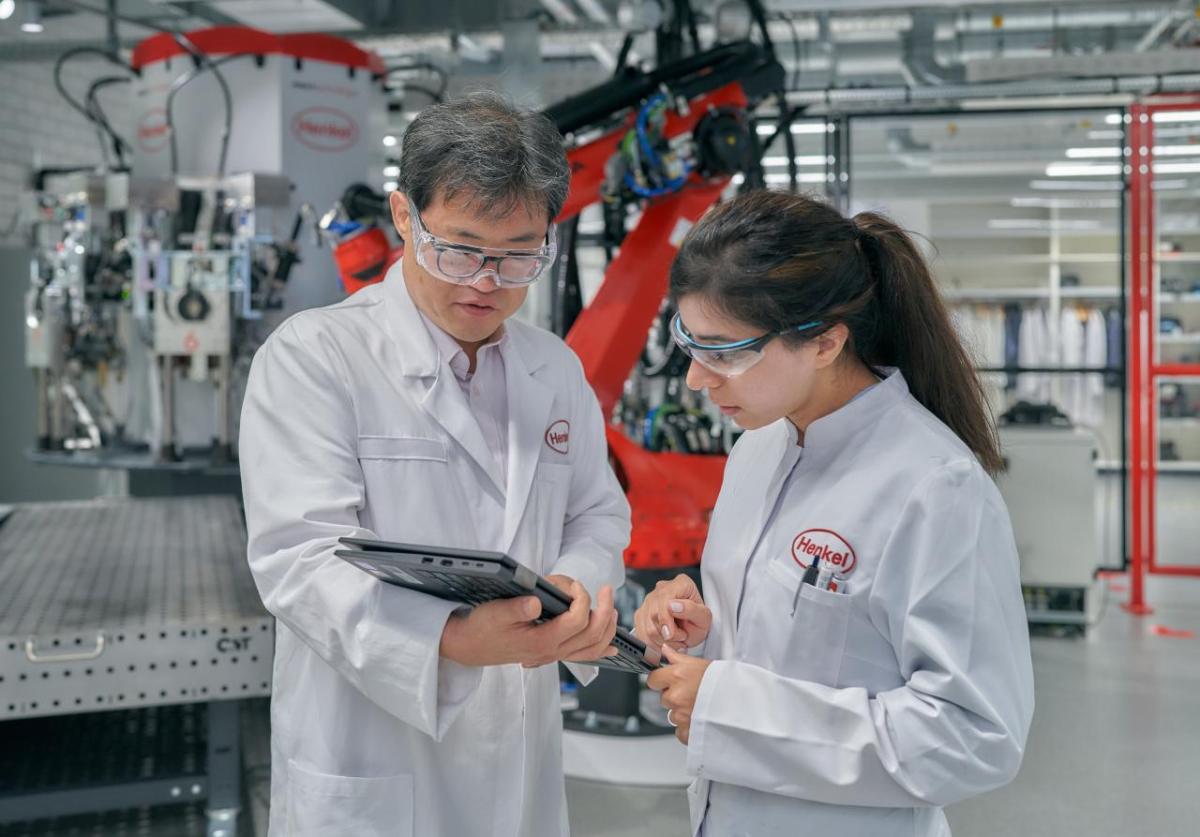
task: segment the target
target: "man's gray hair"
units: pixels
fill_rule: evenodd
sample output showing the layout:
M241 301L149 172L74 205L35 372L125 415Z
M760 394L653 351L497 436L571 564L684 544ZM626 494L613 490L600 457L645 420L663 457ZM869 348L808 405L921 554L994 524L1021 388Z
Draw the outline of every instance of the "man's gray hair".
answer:
M519 109L496 93L478 92L425 108L408 127L403 138L398 185L421 212L437 197L447 200L462 196L483 215L498 217L521 205L531 212L544 208L550 221L560 213L567 196L570 175L561 134L546 117L537 112Z

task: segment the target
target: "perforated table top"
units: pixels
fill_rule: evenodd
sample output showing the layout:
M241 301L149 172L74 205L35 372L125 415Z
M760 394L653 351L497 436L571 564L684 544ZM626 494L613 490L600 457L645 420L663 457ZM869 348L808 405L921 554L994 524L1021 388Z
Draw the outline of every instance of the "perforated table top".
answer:
M0 526L0 636L34 636L103 629L133 629L177 624L226 623L264 618L265 613L246 563L244 524L238 504L233 497L189 497L183 498L121 499L18 505Z

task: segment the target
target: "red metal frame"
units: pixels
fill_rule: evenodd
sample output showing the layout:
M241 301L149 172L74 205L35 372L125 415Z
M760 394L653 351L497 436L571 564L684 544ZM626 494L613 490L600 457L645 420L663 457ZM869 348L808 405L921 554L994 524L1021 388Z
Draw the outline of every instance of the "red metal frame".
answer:
M1152 612L1145 600L1145 573L1181 576L1200 576L1200 567L1164 565L1156 561L1158 449L1157 432L1160 378L1171 376L1200 376L1200 364L1160 364L1156 350L1158 274L1157 270L1156 209L1153 191L1154 114L1163 112L1200 110L1200 97L1190 96L1151 100L1131 106L1128 136L1130 171L1130 209L1129 384L1131 512L1131 596L1124 609L1141 616Z
M605 416L609 416L617 404L667 290L668 272L683 234L718 200L729 179L706 181L694 176L682 190L650 202L607 269L600 289L575 322L565 340L579 356ZM617 427L608 427L610 455L633 510L633 532L624 560L629 567L657 569L691 566L699 562L709 520L718 495L726 457L648 451L627 438ZM559 221L570 218L599 199L605 166L635 119L632 113L621 127L567 153L572 172L571 189ZM717 107L747 107L746 95L739 84L732 83L691 100L686 113L671 113L663 129L668 138L692 131L701 118Z
M348 40L323 33L302 33L278 35L249 27L223 25L187 32L187 39L206 55L247 54L268 55L281 54L301 59L316 60L364 69L376 75L384 74L387 68L377 54L363 50ZM185 50L171 34L163 33L148 37L133 48L130 66L138 70L150 64L171 59L184 54Z

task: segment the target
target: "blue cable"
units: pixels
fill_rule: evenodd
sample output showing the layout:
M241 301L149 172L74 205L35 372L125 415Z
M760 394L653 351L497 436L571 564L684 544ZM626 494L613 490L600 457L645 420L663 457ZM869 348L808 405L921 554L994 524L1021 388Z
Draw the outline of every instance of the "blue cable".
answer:
M666 102L666 97L659 92L646 101L639 109L635 123L635 132L643 155L652 168L662 169L661 160L650 142L647 132L648 128L647 123L650 112L657 106ZM648 189L638 184L630 171L625 172L625 183L639 197L648 198L660 196L681 189L691 171L684 162L683 171L679 177L666 181L661 187Z

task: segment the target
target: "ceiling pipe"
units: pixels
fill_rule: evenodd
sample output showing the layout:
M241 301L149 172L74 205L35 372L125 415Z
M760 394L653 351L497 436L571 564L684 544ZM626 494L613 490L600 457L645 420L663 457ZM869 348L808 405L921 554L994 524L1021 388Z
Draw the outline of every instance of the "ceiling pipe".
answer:
M922 84L933 85L962 84L965 80L967 72L962 64L947 65L939 62L936 55L936 40L937 20L933 14L923 11L918 11L913 14L911 28L901 36L902 50L901 63L913 79Z
M796 106L824 106L832 109L859 108L866 109L882 105L892 107L897 105L934 104L941 102L1014 98L1060 98L1066 96L1141 96L1162 93L1190 93L1200 88L1200 72L1168 75L1145 75L1121 77L1081 79L1050 79L1046 80L914 87L841 88L807 91L792 91L787 94L788 104Z

